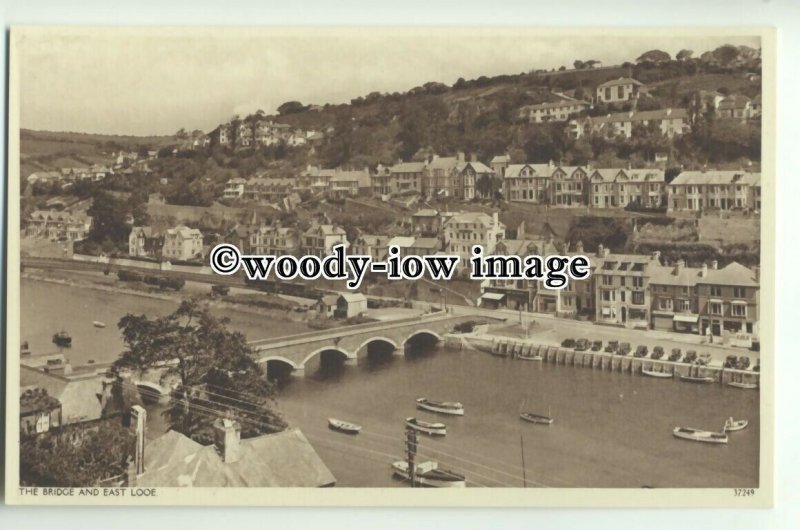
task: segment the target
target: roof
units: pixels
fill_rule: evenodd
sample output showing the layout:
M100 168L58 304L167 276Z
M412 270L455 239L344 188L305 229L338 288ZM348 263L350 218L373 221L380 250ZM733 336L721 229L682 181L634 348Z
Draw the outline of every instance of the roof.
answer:
M581 100L569 99L571 100L562 100L555 102L548 102L523 106L520 110L532 110L553 108L557 108L577 106L587 106L590 104Z
M456 165L456 169L460 172L460 171L464 171L467 167L471 167L477 174L494 173L494 170L479 161L468 161L466 162L461 162Z
M647 111L635 111L609 114L605 116L601 116L589 118L593 123L603 123L644 121L668 119L688 119L688 114L686 109L678 108L673 109L663 109Z
M369 171L359 170L352 171L350 170L340 170L335 173L331 179L334 182L342 182L346 181L349 182L356 181L360 187L369 187L371 182Z
M487 227L491 226L493 224L494 218L483 212L462 212L454 215L447 221L447 225L459 223L480 223ZM502 223L500 223L501 227Z
M402 162L392 166L390 169L390 173L417 173L422 172L425 168L426 164L423 162Z
M330 295L323 295L320 299L323 304L327 306L331 306L336 305L336 303L338 299L338 295L328 294Z
M683 286L688 287L696 285L701 278L702 270L701 268L688 267L684 266L679 267L675 266L667 266L659 265L651 269L650 284L678 286Z
M49 396L58 399L62 406L62 417L65 424L98 419L102 416L103 406L104 383L105 379L103 376L93 375L89 377L77 378L69 378L24 365L20 365L20 389L37 388L45 390Z
M760 179L760 173L753 173L749 174L743 171L719 170L712 170L710 171L684 171L674 178L670 185L705 185L712 184L721 185L739 182L743 184L747 184L756 178ZM758 175L758 177L751 176Z
M366 296L361 293L343 292L337 297L337 302L339 298L344 299L347 303L359 302L366 302L367 300Z
M434 209L430 208L425 208L427 209L421 209L416 212L411 216L413 217L434 217L438 216L438 211Z
M169 236L179 237L183 239L190 239L196 237L202 238L202 233L197 229L193 228L189 228L182 225L175 228L171 228L166 230L166 234Z
M331 486L335 484L335 478L300 430L294 427L278 433L240 440L240 457L238 461L225 463L213 445L203 446L176 431L170 431L149 443L145 449L145 472L136 479L136 486L175 487L316 487Z
M627 176L629 181L634 182L664 182L665 178L665 174L664 170L658 169L628 169L626 170L622 170L622 173Z
M458 157L437 157L432 160L428 165L429 169L433 170L437 169L450 170L456 167L459 162Z
M491 159L490 164L501 163L506 163L510 162L511 159L509 155L496 155Z
M618 168L598 168L590 173L590 180L596 180L599 176L599 180L603 182L614 182L617 176L622 170Z
M698 281L698 283L715 285L744 286L756 287L760 284L756 281L754 271L736 262L733 262L721 269L715 269L709 270L707 276Z
M639 86L644 86L644 84L635 79L628 77L620 77L620 78L608 81L597 86L598 89L603 88L616 86L621 85L626 85L631 84Z
M310 227L306 233L312 234L315 233L320 233L323 235L346 235L345 231L340 227L329 224L323 224Z
M396 246L402 248L407 248L413 246L415 238L410 236L397 236L390 239L387 245L390 246Z
M718 109L722 110L738 108L744 108L751 102L750 98L743 95L731 95L722 100L719 104Z
M412 246L416 248L436 249L439 245L439 240L435 238L427 238L421 237L415 239Z

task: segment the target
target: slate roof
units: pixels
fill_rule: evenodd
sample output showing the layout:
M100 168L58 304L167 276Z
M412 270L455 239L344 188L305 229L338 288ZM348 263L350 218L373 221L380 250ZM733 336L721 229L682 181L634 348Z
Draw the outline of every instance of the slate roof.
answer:
M635 79L628 77L620 77L620 78L608 81L597 86L597 88L603 88L616 86L621 85L626 85L631 84L639 86L644 86L644 84Z
M28 366L20 365L20 390L22 391L32 388L40 388L46 391L49 396L59 400L62 406L62 417L65 424L74 423L99 419L102 415L104 403L103 397L105 377L94 375L89 377L75 378L70 378L50 373Z
M173 487L322 487L335 485L335 478L300 430L294 427L278 433L240 440L240 457L238 461L225 463L213 445L203 446L176 431L171 431L150 442L145 448L145 472L136 479L136 486Z
M754 178L747 175L754 175L743 171L721 170L712 170L710 171L682 171L671 183L671 185L717 185L732 184L738 182L746 184L746 178ZM760 173L757 174L760 179Z

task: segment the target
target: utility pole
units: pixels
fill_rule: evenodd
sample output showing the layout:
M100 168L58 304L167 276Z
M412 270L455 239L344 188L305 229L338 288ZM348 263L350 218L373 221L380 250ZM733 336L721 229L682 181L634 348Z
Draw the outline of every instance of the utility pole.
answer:
M523 487L525 488L527 487L526 474L525 463L524 444L523 437L524 436L520 435L521 453L522 464L523 480Z
M417 433L412 427L406 427L406 447L407 455L408 473L412 489L416 487L415 457L417 450Z

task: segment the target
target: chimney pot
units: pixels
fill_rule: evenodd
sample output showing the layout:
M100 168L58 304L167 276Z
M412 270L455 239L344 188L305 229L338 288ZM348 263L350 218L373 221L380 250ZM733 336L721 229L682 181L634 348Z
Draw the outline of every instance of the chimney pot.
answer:
M604 252L605 250L603 245L601 244L598 245L597 253L598 257L602 257L604 256Z
M701 270L701 277L706 277L708 273L708 268L707 264L703 263Z
M576 253L581 254L584 252L583 244L582 241L578 241L576 244L575 249Z
M712 269L717 270L718 268L718 262L717 260L713 260L711 263L711 265Z

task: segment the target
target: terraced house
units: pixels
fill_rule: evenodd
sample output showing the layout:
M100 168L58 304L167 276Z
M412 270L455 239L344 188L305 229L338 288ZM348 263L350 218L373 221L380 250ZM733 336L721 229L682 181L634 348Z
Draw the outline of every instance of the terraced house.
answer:
M552 172L550 187L550 204L561 206L582 206L586 204L584 193L584 186L587 175L588 168L577 166L559 166Z
M609 138L620 136L631 139L639 131L649 127L659 131L665 136L671 138L688 132L690 124L688 112L684 109L676 109L668 108L659 110L645 111L633 111L609 114L605 116L592 117L570 121L567 128L568 134L577 139L594 134L600 134Z
M711 171L685 171L681 173L667 186L668 211L702 211L710 208L724 210L749 208L760 210L761 206L760 195L760 173L749 173L742 171L713 170Z
M549 199L550 184L551 176L557 167L551 162L547 164L509 164L503 168L502 184L503 194L508 201L542 204L547 203Z
M655 268L660 266L659 255L655 253L651 255L611 254L609 250L600 245L596 255L590 258L594 268L593 277L595 292L595 312L596 322L601 323L646 329L650 327L650 313L652 304L650 297L649 282Z
M582 112L590 105L587 102L574 99L565 99L560 101L543 103L523 106L519 110L519 114L520 118L525 119L530 123L561 122L566 121L573 116Z
M646 85L635 79L619 77L621 78L608 81L597 86L596 91L596 102L613 103L622 102L638 98L641 94L646 93L647 89Z

